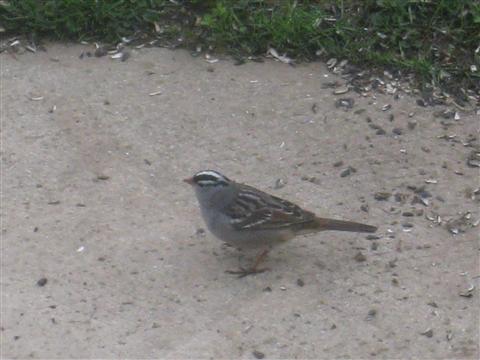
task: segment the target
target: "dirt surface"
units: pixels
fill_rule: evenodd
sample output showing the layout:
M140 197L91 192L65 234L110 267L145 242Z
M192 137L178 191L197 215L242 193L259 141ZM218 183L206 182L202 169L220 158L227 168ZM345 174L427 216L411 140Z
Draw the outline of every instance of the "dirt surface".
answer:
M125 62L108 58L79 57L85 46L50 44L45 52L17 55L1 54L2 96L2 297L1 346L3 358L356 358L479 358L479 229L471 226L479 219L478 168L466 166L478 129L478 115L461 113L459 120L433 116L444 108L421 108L412 97L335 95L321 84L340 79L318 63L294 67L271 61L234 66L228 59L212 64L181 51L147 49L135 50ZM251 259L224 245L204 230L192 189L180 180L204 168L217 169L232 177L298 203L320 215L378 224L378 239L361 234L329 232L295 239L272 252L266 264L272 271L240 279L223 272ZM354 98L353 109L335 108L337 98ZM444 224L468 212L463 224ZM392 104L391 110L382 111L383 105ZM274 186L280 178L285 186Z

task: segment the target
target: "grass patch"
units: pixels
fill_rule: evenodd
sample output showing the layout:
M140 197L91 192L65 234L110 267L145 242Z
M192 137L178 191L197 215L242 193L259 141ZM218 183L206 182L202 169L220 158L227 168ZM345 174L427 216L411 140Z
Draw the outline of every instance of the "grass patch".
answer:
M314 59L320 50L324 57L337 57L365 67L393 68L415 73L423 84L434 83L438 85L469 88L480 91L480 2L468 0L335 0L299 1L287 0L199 0L195 1L141 0L4 0L0 5L0 23L8 32L46 35L62 39L94 39L113 42L124 36L130 36L135 33L153 32L155 22L164 30L162 36L174 38L182 35L186 44L207 44L237 56L264 54L270 46L294 58ZM477 67L478 71L472 71L472 65Z
M106 41L118 41L121 37L130 35L135 31L147 29L153 21L159 20L160 13L165 6L165 1L140 0L136 1L56 0L13 0L4 1L4 5L0 8L0 21L4 28L12 32L19 32L29 34L45 35L60 39L69 39L80 40L93 38Z

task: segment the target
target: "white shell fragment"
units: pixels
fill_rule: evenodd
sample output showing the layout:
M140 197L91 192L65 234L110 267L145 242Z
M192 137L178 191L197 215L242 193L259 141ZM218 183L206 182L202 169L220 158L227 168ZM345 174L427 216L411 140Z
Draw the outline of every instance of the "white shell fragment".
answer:
M333 68L336 64L338 60L336 58L332 58L328 60L326 64L329 69Z
M121 59L123 55L121 52L117 52L119 53L115 53L114 55L111 55L111 58L114 59Z
M269 48L268 50L268 54L269 54L276 59L282 62L282 63L291 64L293 63L293 59L290 58L285 55L279 55L276 49L272 48Z
M210 55L209 54L205 54L205 58L207 62L211 64L216 63L220 60L218 58L214 58Z
M395 94L397 92L397 88L394 87L391 83L387 83L386 86L386 90L387 94Z
M459 293L459 296L468 298L473 296L473 292L475 288L475 287L472 283L467 290Z
M333 94L338 95L347 93L349 90L349 88L347 87L341 87L336 89L335 89L333 93Z
M426 213L425 216L426 219L438 225L440 225L442 222L442 218L436 213L432 212L432 214L430 215Z
M149 93L149 96L154 96L162 94L162 91L155 91L157 92L153 92Z

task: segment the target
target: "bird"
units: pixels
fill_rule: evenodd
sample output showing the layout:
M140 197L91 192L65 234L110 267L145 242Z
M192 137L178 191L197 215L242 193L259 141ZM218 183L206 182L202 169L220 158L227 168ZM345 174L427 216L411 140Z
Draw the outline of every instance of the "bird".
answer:
M215 237L232 246L242 249L256 249L258 253L251 267L247 268L240 267L240 270L226 271L241 277L266 271L266 268L262 269L258 268L273 247L292 239L299 235L309 234L329 230L369 233L375 232L378 227L356 222L318 217L312 212L304 209L289 201L264 192L254 187L231 180L216 170L203 170L183 180L194 188L203 219L209 230Z

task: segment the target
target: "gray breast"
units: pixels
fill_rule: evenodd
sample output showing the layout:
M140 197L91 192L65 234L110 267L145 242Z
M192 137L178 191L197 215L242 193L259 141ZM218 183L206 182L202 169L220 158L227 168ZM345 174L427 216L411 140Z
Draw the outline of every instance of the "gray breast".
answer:
M232 219L221 213L209 210L201 212L208 228L215 237L237 248L252 248L271 247L281 243L294 237L294 233L290 229L278 230L257 230L253 231L243 230L240 231L233 228L230 221Z

